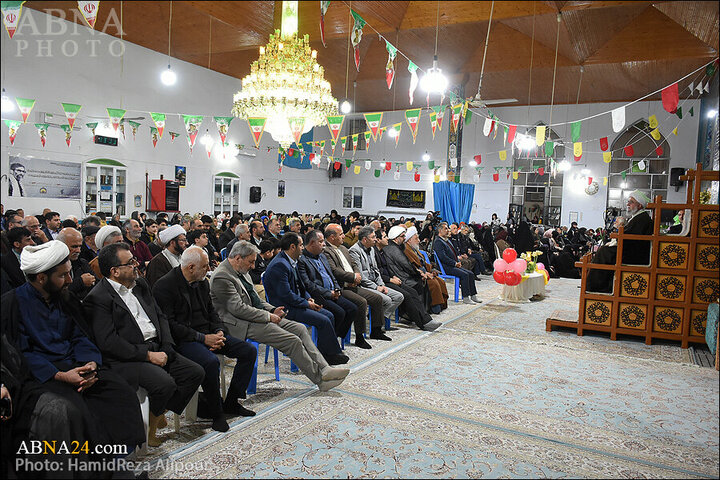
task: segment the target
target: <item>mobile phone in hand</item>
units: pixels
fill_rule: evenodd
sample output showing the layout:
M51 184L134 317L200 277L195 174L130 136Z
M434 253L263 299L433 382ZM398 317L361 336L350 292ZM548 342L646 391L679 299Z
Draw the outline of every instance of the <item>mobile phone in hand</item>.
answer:
M87 378L87 377L91 376L97 372L97 370L91 370L80 374L83 378Z

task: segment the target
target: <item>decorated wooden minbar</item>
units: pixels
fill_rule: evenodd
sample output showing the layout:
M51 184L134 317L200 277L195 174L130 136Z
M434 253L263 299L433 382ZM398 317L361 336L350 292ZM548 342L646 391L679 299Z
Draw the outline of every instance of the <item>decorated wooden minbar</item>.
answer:
M687 348L690 342L704 344L708 304L717 301L720 296L719 263L720 212L718 205L700 204L701 182L718 182L720 175L719 171L703 171L701 164L680 178L688 182L686 204L664 204L660 195L646 207L653 216L654 228L652 235L625 235L621 226L618 233L611 234L611 238L617 238L617 259L615 265L591 264L591 254L586 254L574 265L581 269L582 280L577 322L550 318L546 319L546 331L551 332L554 326L574 328L581 337L586 330L609 332L611 340L616 340L618 334L644 337L648 346L655 339L679 340L682 348ZM664 235L660 233L661 210L690 210L690 228L687 236ZM651 262L649 266L621 264L623 244L627 240L643 240L651 242ZM588 272L592 269L615 271L612 294L586 292Z

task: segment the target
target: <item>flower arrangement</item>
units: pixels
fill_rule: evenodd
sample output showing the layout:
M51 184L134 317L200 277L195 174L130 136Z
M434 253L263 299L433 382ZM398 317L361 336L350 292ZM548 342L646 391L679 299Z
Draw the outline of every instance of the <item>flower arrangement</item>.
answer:
M527 262L527 266L526 273L530 274L531 273L535 272L537 265L537 258L544 252L537 250L529 253L529 251L521 254L521 258Z
M709 190L704 190L699 193L699 198L700 204L708 204L710 203L711 195Z

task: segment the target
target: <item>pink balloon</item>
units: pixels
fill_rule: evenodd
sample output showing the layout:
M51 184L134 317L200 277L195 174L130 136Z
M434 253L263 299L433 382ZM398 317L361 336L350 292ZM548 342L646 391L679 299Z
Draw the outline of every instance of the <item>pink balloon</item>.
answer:
M495 271L504 272L509 269L509 266L505 260L501 259L496 259L493 264L494 268Z
M505 261L509 264L516 260L517 256L517 252L512 248L508 248L503 251L502 256Z
M527 262L523 259L517 259L511 263L509 267L513 271L521 275L526 271L527 267Z
M545 270L545 267L543 263L539 262L537 263L536 264L536 269L541 270Z

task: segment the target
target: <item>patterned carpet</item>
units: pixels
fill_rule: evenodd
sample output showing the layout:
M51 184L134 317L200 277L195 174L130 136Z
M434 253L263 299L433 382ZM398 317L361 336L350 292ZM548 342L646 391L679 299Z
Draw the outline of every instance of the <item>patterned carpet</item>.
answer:
M289 360L281 359L281 382L274 381L271 362L265 366L262 347L258 394L249 397L245 405L259 412L255 418L233 420L231 431L223 435L209 430L207 423L184 424L179 435L166 428L164 444L147 455L151 478L351 478L593 477L719 477L718 372L691 366L687 352L674 345L648 345L633 341L612 342L606 337L544 331L544 320L551 311L576 309L579 280L552 280L545 300L528 304L507 304L497 298L501 288L489 280L477 284L484 303L478 306L454 304L438 317L445 325L432 334L403 326L391 334L393 342L372 341L372 351L347 347L352 373L339 388L321 394L303 375L289 374Z

